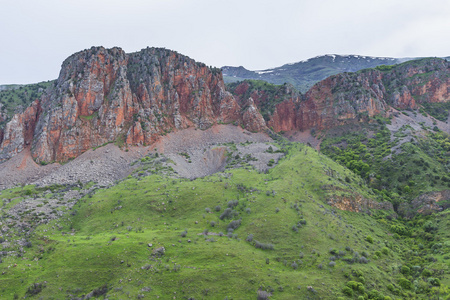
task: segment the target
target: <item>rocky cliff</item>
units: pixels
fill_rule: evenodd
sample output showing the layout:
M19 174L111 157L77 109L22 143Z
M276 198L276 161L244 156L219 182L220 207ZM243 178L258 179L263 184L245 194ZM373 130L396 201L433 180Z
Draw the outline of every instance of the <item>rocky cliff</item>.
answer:
M90 148L114 141L120 145L138 145L149 144L168 132L189 127L204 129L218 123L238 123L250 131L263 131L270 127L277 132L283 131L313 129L326 129L350 122L356 122L370 116L386 113L390 105L397 108L416 108L423 102L444 102L450 99L449 63L440 59L426 59L378 69L369 69L354 73L344 73L332 76L314 85L306 94L302 95L289 84L275 86L265 82L247 81L230 86L230 92L226 90L220 69L208 67L176 52L157 48L148 48L135 53L127 54L119 48L94 47L71 56L64 61L59 77L38 100L34 101L23 113L17 114L0 130L0 162L10 158L29 146L34 159L39 162L66 161L79 155Z
M284 93L273 95L269 100L274 107L267 119L267 124L275 131L281 131L315 129L328 129L336 126L359 121L378 114L385 114L390 106L400 109L416 109L423 102L446 102L450 100L450 65L447 61L440 59L422 59L422 60L407 62L397 66L363 70L355 73L343 73L329 77L317 83L304 95L293 94L287 89ZM254 95L267 94L267 87L255 85L253 81L246 81L242 83L231 85L231 90L238 98L245 94L255 99ZM265 111L267 104L264 99L255 102L260 110ZM250 84L252 89L245 88Z
M32 144L32 155L38 162L65 161L79 155L88 149L114 140L121 144L150 144L161 135L173 130L195 126L202 129L206 128L217 122L231 122L241 118L241 110L234 98L225 88L220 71L206 66L178 53L163 49L148 48L136 53L128 54L118 48L106 49L102 47L95 47L75 54L64 61L58 80L45 94L45 95L23 114L17 115L7 124L0 148L2 160L7 159L23 149L27 144Z

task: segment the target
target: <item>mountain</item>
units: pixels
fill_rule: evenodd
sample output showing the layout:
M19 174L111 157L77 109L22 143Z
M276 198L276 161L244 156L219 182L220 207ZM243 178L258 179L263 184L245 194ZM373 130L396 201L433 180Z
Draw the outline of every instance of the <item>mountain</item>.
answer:
M78 156L87 150L111 142L121 145L147 145L156 141L160 136L169 132L193 126L200 129L205 129L217 123L236 123L251 131L263 131L270 127L277 132L290 130L327 129L350 122L356 122L365 116L371 117L377 114L387 114L391 107L402 109L414 109L423 103L446 102L449 98L448 62L441 59L425 59L407 62L396 66L382 66L353 73L344 73L332 76L316 84L304 95L286 84L280 88L246 82L229 86L230 93L225 88L220 69L212 69L187 57L166 49L148 48L136 53L127 54L119 48L106 49L101 47L95 47L72 55L64 62L58 79L50 86L42 96L21 113L16 114L0 131L0 160L7 160L29 146L34 160L44 164L55 161L63 162Z
M45 90L33 85L15 89L18 94L0 94L4 121L0 125L0 282L0 299L62 299L123 298L200 299L445 299L450 292L449 258L450 156L449 116L450 106L450 63L440 58L428 58L333 75L316 83L304 94L290 84L275 85L261 80L250 80L224 85L221 69L208 67L174 51L151 47L129 55L119 48L94 47L74 54L64 61L58 79L47 83ZM28 98L28 90L40 93Z
M222 67L223 74L225 82L228 83L245 80L245 79L262 80L278 85L286 83L290 83L298 90L302 92L306 92L316 83L332 75L345 72L355 72L362 69L373 68L380 65L393 65L418 58L399 58L377 57L354 55L336 55L327 55L319 56L302 61L285 65L275 68L257 71L250 71L241 66L237 67L226 66Z

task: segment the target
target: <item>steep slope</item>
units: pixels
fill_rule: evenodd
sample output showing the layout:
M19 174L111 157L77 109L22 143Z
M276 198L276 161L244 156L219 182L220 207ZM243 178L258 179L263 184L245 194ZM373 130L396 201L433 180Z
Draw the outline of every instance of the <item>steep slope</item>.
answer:
M410 59L402 59L382 57L376 57L353 55L324 55L319 56L295 63L287 64L280 67L258 71L250 71L241 66L237 67L226 66L222 67L225 82L228 83L245 80L246 79L263 80L273 84L281 84L288 83L292 84L295 88L304 93L316 83L330 76L344 72L355 72L362 69L371 68L381 65L391 65L400 63Z
M250 95L272 95L261 98L265 101L257 101L259 109L264 112L270 105L271 116L266 124L277 132L281 131L314 129L319 130L328 129L345 124L356 123L378 114L388 115L391 107L402 109L417 109L421 103L447 103L450 99L449 89L450 79L450 65L447 61L440 59L424 59L408 62L394 66L379 67L378 69L368 69L353 73L344 73L332 76L315 84L305 95L292 94L292 89L274 88L268 84L256 83L252 81L245 81L241 83L230 84L229 89L238 99Z

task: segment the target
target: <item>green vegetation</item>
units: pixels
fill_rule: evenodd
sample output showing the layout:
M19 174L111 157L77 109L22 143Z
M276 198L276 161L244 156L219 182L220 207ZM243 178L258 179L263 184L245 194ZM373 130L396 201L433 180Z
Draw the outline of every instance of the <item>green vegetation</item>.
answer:
M388 71L392 70L395 66L396 65L378 65L380 66L376 66L375 69L381 71Z
M426 103L422 103L423 109L423 111L429 114L435 118L441 121L446 122L449 116L450 106L450 102L437 103L425 102Z
M368 184L378 194L379 200L386 200L392 202L396 208L400 202L408 201L425 192L442 190L450 188L450 179L448 175L450 146L450 139L448 134L441 132L430 132L425 136L411 136L411 128L407 126L402 127L392 138L390 132L386 127L385 120L378 119L377 123L370 124L360 130L351 132L349 131L337 136L327 136L321 145L321 151L365 179Z
M5 114L8 118L4 123L10 119L14 115L15 111L18 106L25 108L35 100L39 98L43 93L54 81L48 81L35 84L23 85L15 85L7 86L7 89L3 90L0 90L0 102L3 107L2 109ZM3 123L0 123L0 127L2 127Z
M372 200L375 196L360 177L307 146L284 142L275 146L285 151L286 156L266 174L246 169L236 169L195 180L175 179L147 169L160 156L152 155L139 161L151 176L142 176L141 171L108 189L99 189L81 199L63 218L41 225L26 238L29 242L25 252L18 246L5 246L4 250L17 254L2 256L0 294L2 298L27 297L56 299L80 297L89 294L110 299L154 297L169 298L221 299L267 297L272 294L273 299L305 299L315 297L379 299L421 298L431 295L446 295L448 282L446 257L449 246L443 239L450 219L445 211L436 218L418 217L411 221L391 218L392 211L373 211L373 216L338 210L326 204L330 193L323 186L359 194ZM1 192L0 198L18 200L29 195L40 195L44 190L29 186ZM44 189L56 195L64 186L53 186ZM7 218L9 204L3 206L3 219ZM16 231L17 238L24 234Z

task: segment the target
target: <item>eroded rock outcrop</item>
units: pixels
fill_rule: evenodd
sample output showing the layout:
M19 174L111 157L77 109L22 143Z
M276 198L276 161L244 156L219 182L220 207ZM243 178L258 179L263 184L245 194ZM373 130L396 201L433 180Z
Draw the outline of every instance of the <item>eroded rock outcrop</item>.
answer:
M35 127L41 111L40 101L36 100L22 113L14 115L11 121L6 124L4 130L0 131L0 162L10 158L19 153L27 146L31 144L33 140Z
M76 157L88 149L114 140L121 144L148 144L154 142L160 135L173 130L195 126L202 129L207 128L217 122L231 122L241 118L241 109L231 94L225 90L221 73L178 53L164 49L148 48L136 53L127 54L119 48L106 49L102 47L94 47L70 56L63 64L58 80L41 99L43 113L38 115L37 125L33 126L34 138L28 139L20 138L24 134L19 130L27 124L20 115L16 116L6 128L1 150L5 158L9 157L22 150L26 143L32 142L32 156L39 162L64 161Z
M394 209L392 203L386 201L384 202L378 202L371 199L368 199L357 193L334 186L326 185L321 187L328 195L326 200L328 204L341 210L356 212L367 212L373 209L380 210L386 210L393 211Z
M18 113L0 131L0 161L12 157L30 145L33 158L39 162L65 161L78 156L90 148L114 141L120 145L143 145L153 143L158 137L171 131L192 127L206 129L214 124L237 122L250 131L264 131L270 128L277 132L294 130L327 129L348 123L361 121L378 114L385 114L391 106L397 108L416 108L423 102L442 102L450 100L450 90L449 63L440 59L424 59L378 70L373 69L335 75L315 84L304 96L288 84L278 86L256 81L248 81L240 83L231 88L232 94L226 90L220 69L208 67L176 52L157 48L147 48L135 53L127 54L119 48L94 47L71 56L64 61L58 80L36 101L22 113Z

